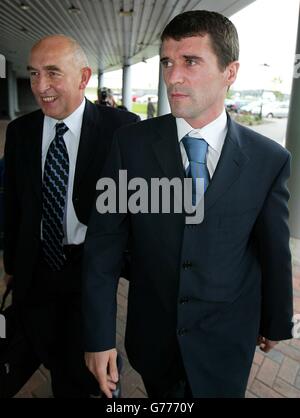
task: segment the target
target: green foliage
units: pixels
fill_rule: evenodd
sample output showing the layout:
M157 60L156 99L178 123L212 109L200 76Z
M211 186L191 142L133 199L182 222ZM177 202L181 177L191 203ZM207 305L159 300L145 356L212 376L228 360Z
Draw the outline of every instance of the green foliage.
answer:
M243 114L238 114L235 119L236 121L237 122L243 125L251 126L253 125L257 125L262 123L262 121L259 115Z
M139 103L133 102L132 105L132 112L143 115L147 116L147 103ZM157 115L157 106L158 105L154 104L156 113Z
M284 94L279 91L273 91L274 95L275 94L277 102L278 101L283 101L284 99Z

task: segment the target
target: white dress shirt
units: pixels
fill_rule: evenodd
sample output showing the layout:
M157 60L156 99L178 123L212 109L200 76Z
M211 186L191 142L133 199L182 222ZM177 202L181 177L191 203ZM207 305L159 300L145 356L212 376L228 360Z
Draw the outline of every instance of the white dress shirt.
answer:
M74 182L75 170L78 151L84 110L85 108L85 98L79 107L69 116L63 120L60 121L47 116L44 117L43 135L42 142L42 173L44 173L45 162L49 146L55 136L56 132L55 127L57 123L64 123L69 129L63 136L69 156L69 171L68 186L66 208L66 219L64 220L65 234L64 245L76 244L77 245L83 243L85 238L87 227L79 222L75 212L72 199Z
M200 129L195 129L190 126L183 118L176 118L177 129L178 135L178 139L180 143L180 147L182 158L184 168L187 169L189 165L189 161L186 153L185 148L182 142L183 137L187 135L193 137L198 138L202 138L208 143L207 160L207 165L211 180L217 166L228 130L227 125L227 117L226 113L224 109L220 116L216 119L207 125Z

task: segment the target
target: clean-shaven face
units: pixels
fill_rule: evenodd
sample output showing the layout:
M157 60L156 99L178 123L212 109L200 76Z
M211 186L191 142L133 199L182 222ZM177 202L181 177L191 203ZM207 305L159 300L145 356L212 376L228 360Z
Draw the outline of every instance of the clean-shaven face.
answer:
M88 80L85 80L85 70L81 68L76 61L73 51L69 44L63 39L55 39L50 38L40 42L33 49L30 56L28 67L30 78L32 91L36 99L44 114L58 120L62 120L74 112L83 100L84 90Z
M184 38L178 41L168 38L163 41L161 52L161 60L164 78L167 88L172 114L176 117L185 119L192 127L201 127L218 117L224 108L224 102L228 88L235 79L238 68L238 63L232 63L222 71L219 67L217 57L212 49L209 35Z

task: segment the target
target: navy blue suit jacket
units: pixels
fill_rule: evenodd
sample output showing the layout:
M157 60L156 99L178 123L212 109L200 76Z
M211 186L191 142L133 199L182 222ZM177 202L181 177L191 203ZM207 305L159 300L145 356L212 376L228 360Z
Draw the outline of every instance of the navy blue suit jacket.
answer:
M200 225L185 225L185 214L113 214L99 215L95 209L90 221L85 248L84 277L84 307L86 338L86 351L101 351L115 347L116 290L123 250L131 233L132 254L126 337L126 347L129 359L134 368L149 380L157 381L172 365L174 349L178 343L191 388L195 397L210 396L243 396L252 362L258 334L273 340L291 339L292 297L291 260L289 246L287 181L290 168L290 155L285 149L273 141L237 124L228 117L228 132L217 168L206 192L204 220ZM127 170L128 180L138 177L150 182L151 178L184 178L184 173L174 116L168 115L123 128L117 132L112 151L106 166L105 175L118 179L118 170Z

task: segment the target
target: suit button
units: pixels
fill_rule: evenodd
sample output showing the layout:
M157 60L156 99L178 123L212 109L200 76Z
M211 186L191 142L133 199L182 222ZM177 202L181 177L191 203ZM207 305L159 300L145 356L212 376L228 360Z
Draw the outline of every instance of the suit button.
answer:
M182 329L178 329L177 334L178 332L178 336L183 336L187 334L188 332L188 330L184 328L180 328Z
M190 261L185 261L182 266L184 270L187 270L191 268L192 266L192 262Z
M183 305L189 303L189 299L187 298L181 298L179 301L180 304Z

